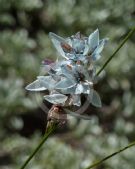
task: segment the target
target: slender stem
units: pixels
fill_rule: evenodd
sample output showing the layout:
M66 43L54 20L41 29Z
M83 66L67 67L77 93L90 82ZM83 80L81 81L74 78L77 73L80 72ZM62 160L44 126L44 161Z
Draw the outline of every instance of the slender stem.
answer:
M108 159L120 153L133 146L135 146L135 141L129 144L125 147L120 149L113 153L98 161L97 161L91 165L84 169L90 169L99 165Z
M24 169L26 166L31 160L34 156L44 143L47 139L55 130L57 126L58 125L53 125L50 129L44 136L39 144L36 148L24 163L20 168L20 169Z
M113 53L107 60L101 68L97 73L97 75L99 75L107 65L116 54L126 42L132 35L135 31L135 27L131 29L131 30L124 39L121 43Z

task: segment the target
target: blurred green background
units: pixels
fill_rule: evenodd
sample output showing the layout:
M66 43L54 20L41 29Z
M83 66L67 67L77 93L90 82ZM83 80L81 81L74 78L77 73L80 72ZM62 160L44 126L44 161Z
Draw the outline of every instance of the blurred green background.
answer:
M102 65L115 49L128 32L135 24L135 0L88 0L27 0L0 0L0 169L14 169L20 166L37 145L44 132L46 123L46 115L39 106L36 101L35 96L24 89L26 85L35 80L39 72L41 61L45 58L51 58L56 59L57 54L47 34L51 31L64 37L69 36L79 31L88 36L93 31L98 27L100 31L100 38L109 37L110 39L102 54L103 56L100 60L100 65ZM87 111L91 116L91 121L78 120L73 118L62 128L57 130L56 134L49 138L47 142L38 153L26 168L39 169L80 169L86 167L95 160L103 157L113 152L119 148L126 145L135 139L135 61L135 34L130 39L106 68L106 74L102 80L95 86L102 98L103 106L100 110L89 107ZM107 161L96 169L135 169L135 148L131 148Z

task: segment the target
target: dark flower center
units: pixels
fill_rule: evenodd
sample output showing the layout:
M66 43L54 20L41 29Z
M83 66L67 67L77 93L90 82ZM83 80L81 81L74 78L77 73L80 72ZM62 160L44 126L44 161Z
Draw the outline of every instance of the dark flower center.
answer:
M84 81L85 77L82 73L78 72L76 76L76 78L77 82Z

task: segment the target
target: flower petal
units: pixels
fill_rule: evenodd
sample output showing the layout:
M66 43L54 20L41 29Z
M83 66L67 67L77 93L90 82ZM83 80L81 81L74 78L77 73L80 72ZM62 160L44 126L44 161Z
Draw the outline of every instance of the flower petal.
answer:
M38 80L35 81L25 87L26 90L33 91L42 91L47 90L47 89L44 84L44 82L38 79Z
M73 105L80 106L81 106L81 99L79 94L74 94L73 96L72 94Z
M62 65L61 68L61 70L56 74L61 75L62 75L68 79L70 79L70 82L71 80L74 84L76 82L73 72L73 71L68 68L67 65Z
M89 49L89 51L93 51L95 48L95 47L99 45L99 30L97 29L91 34L90 35L88 39Z
M100 59L101 55L99 54L101 53L103 49L105 44L106 44L107 40L108 39L103 39L101 40L100 41L100 42L98 46L96 48L92 54L92 57L94 61Z
M41 65L40 70L40 72L47 73L50 71L51 67L50 65Z
M72 47L72 41L70 37L69 37L65 39L68 44Z
M50 31L49 35L54 45L57 50L64 58L68 59L65 55L65 53L62 48L61 45L61 43L66 43L65 39L51 32Z
M44 99L53 104L64 104L68 97L62 94L51 94L53 95L48 95L44 96Z
M75 94L75 92L76 86L71 86L73 87L61 89L57 89L60 93L67 94Z
M51 76L38 76L37 78L41 81L43 81L45 87L49 90L53 90L55 86L56 82Z
M83 55L87 55L89 51L89 45L87 44L85 44L85 46L84 50Z
M86 94L90 94L90 88L89 84L85 83L81 84L83 85L83 93Z
M75 94L79 94L83 93L83 89L84 91L83 86L80 82L79 84L77 84L75 92Z
M100 97L98 93L94 90L92 91L91 104L94 105L96 107L102 107L102 105Z
M76 83L71 81L69 80L71 79L67 79L65 78L63 79L59 82L56 84L55 89L65 89L70 88L76 85Z
M86 56L82 54L77 54L76 58L77 56L77 60L82 61L82 62L86 61Z
M90 94L90 87L88 83L81 83L77 84L75 92L75 94L79 94L83 93L86 94Z
M101 58L101 55L98 53L93 53L92 55L92 59L95 61Z
M96 53L101 53L103 49L105 44L105 40L101 40L99 44L95 50Z
M83 53L85 46L85 42L84 41L79 39L73 38L73 46L72 44L73 48L74 50L75 48L76 53Z

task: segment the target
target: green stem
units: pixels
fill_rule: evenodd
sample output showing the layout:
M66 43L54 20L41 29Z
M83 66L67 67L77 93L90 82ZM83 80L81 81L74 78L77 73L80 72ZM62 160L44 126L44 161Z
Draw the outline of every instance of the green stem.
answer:
M48 138L55 130L57 126L58 125L56 125L52 126L52 127L44 136L39 144L36 148L24 163L20 168L20 169L24 169L34 156L44 143Z
M131 143L125 147L120 149L117 151L113 153L98 161L94 163L86 168L84 169L90 169L99 165L108 159L120 153L133 146L135 146L135 141Z
M101 68L97 73L97 76L100 74L107 65L116 54L126 42L132 35L135 31L135 27L131 29L131 30L124 39L121 43L113 53L107 60Z

